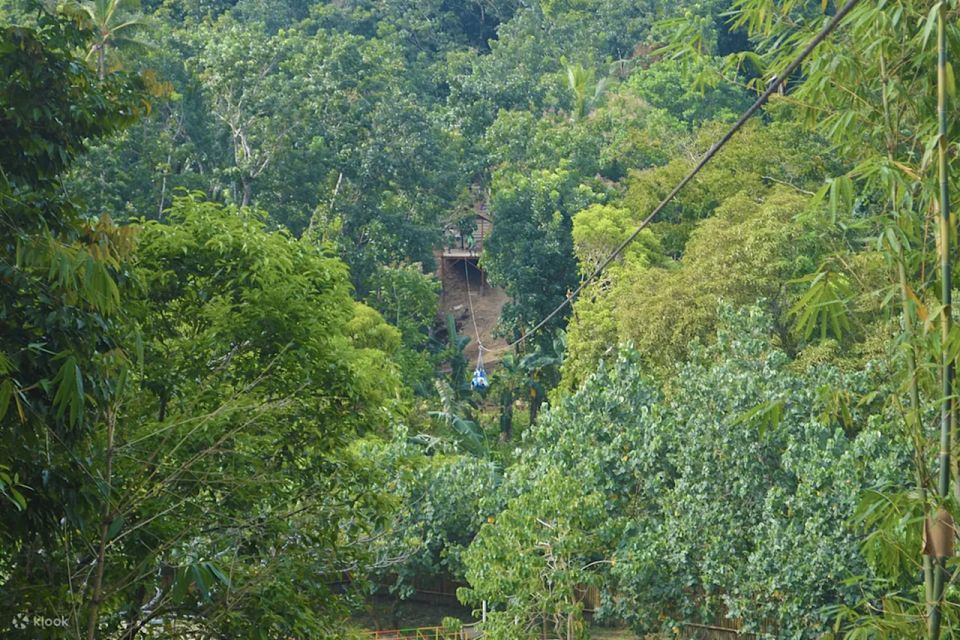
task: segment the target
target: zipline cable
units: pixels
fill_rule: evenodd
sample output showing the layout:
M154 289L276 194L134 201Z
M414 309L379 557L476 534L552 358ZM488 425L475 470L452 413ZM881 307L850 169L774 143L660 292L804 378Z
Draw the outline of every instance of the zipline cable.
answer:
M490 351L483 344L480 337L480 333L478 327L475 317L474 310L472 303L472 294L469 281L468 260L463 259L465 280L468 300L469 312L476 337L476 341L478 345L479 352Z
M704 167L719 151L767 101L771 95L779 91L785 82L816 47L833 31L860 0L848 0L806 46L784 69L758 98L717 142L713 144L698 162L627 238L618 245L611 254L552 311L530 330L508 345L507 349L513 348L540 330L561 312L619 256L675 197Z

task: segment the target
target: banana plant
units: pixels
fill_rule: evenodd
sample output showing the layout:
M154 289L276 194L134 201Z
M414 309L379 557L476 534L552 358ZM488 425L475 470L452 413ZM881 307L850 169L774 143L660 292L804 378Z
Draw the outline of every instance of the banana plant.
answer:
M513 409L516 399L524 399L527 403L531 425L535 422L549 390L558 383L565 347L565 336L561 333L554 341L549 351L539 346L532 352L521 357L511 354L505 354L501 359L497 369L493 376L491 388L498 396L500 407L500 442L507 442L513 437Z
M440 410L430 412L430 415L451 429L458 444L466 451L474 455L480 456L485 454L487 450L485 435L481 426L473 415L473 408L468 401L460 399L452 388L442 380L436 380L436 386L441 406Z
M540 410L547 397L547 392L559 382L559 375L565 347L565 337L562 333L554 339L549 350L539 345L533 352L520 359L518 366L524 377L523 389L527 399L529 414L529 421L531 425L535 423Z
M439 355L439 362L448 364L450 369L449 384L458 399L466 398L471 391L470 382L467 375L467 367L468 363L464 350L470 341L470 337L458 334L455 320L452 314L447 314L447 345Z

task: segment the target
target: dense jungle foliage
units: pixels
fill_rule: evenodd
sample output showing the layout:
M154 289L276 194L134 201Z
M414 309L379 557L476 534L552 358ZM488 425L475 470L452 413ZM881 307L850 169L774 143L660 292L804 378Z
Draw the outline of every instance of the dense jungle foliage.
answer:
M587 639L594 625L619 625L644 638L692 637L697 625L733 627L756 638L944 639L960 632L960 565L952 554L960 486L955 368L960 342L951 299L957 269L957 93L952 62L960 56L960 13L956 1L862 0L757 114L576 299L570 296L636 228L841 7L831 0L0 0L0 635L4 638L350 638L374 593L401 602L430 580L448 580L491 640ZM452 229L468 235L481 205L494 221L478 264L508 298L497 327L512 348L488 357L489 387L471 387L473 328L441 314L437 254ZM566 298L571 303L539 330L530 331ZM588 617L586 593L600 594Z

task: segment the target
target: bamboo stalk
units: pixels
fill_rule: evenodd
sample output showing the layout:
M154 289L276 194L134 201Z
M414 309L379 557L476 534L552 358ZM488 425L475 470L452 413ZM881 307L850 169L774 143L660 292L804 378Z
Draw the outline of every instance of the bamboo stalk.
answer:
M906 353L909 382L910 417L907 425L913 432L919 448L924 439L921 426L921 409L917 377L918 373L913 343L913 321L909 311L909 298L903 253L901 249L898 256L898 275L901 291L903 328L907 338L908 347ZM934 568L931 556L924 554L923 559L924 590L927 615L930 617L934 592ZM917 488L924 506L927 502L927 496L924 455L918 449L916 457Z
M941 296L942 300L941 325L941 369L942 391L938 494L943 502L947 499L950 491L951 437L956 421L956 404L953 399L953 364L948 355L947 344L951 327L951 307L952 301L949 185L947 171L946 70L946 3L941 3L938 10L937 27L938 173L939 177ZM947 576L946 557L937 557L934 581L934 601L930 611L929 634L931 640L939 640L941 631L942 607Z
M103 595L102 585L106 560L106 545L108 541L109 529L111 523L112 473L116 419L115 409L111 409L106 415L107 436L106 465L104 477L106 488L103 505L101 511L101 528L96 563L95 579L90 599L91 605L89 611L86 640L95 640L99 616L99 611Z
M896 250L897 258L897 269L901 298L901 320L907 343L906 358L909 380L909 397L910 409L907 426L916 443L915 458L917 489L925 509L927 504L926 467L923 443L925 439L922 427L916 351L914 345L914 326L913 317L910 311L910 300L904 253L902 247L890 247ZM895 133L891 121L890 107L887 92L887 74L885 57L882 48L879 53L879 60L881 72L881 93L885 127L886 145L888 158L892 163L895 147ZM929 618L933 601L934 577L933 559L930 555L922 554L926 616ZM891 186L891 206L894 213L898 208L897 186Z

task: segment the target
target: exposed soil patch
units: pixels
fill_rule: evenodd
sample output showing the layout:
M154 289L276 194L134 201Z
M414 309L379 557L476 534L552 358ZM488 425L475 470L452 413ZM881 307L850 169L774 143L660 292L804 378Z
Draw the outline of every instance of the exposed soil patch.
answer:
M472 366L477 360L478 348L476 334L470 315L471 302L477 331L485 348L490 351L484 352L484 361L487 366L498 361L500 355L506 348L506 340L493 335L499 320L501 311L508 298L502 289L491 287L481 275L480 271L472 262L464 260L447 260L446 264L438 275L441 279L442 287L440 302L440 314L444 322L448 313L452 313L455 319L458 332L471 338L464 352Z

